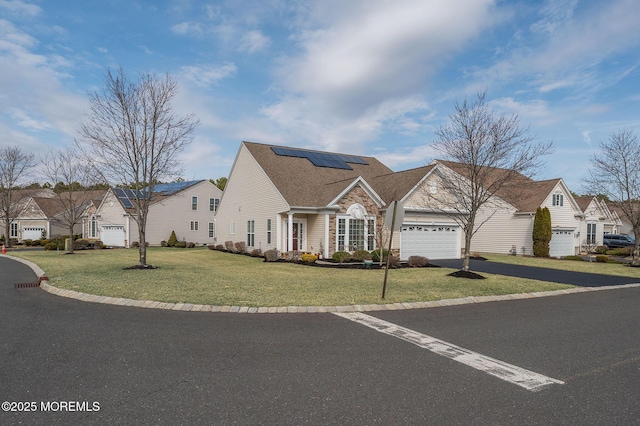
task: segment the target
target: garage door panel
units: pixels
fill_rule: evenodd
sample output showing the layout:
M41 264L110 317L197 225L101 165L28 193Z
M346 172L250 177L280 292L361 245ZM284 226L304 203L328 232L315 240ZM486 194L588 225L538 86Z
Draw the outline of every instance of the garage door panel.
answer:
M45 231L45 228L41 227L25 227L23 230L22 240L39 240L42 236L43 231Z
M458 226L437 226L415 225L403 225L401 235L401 259L406 260L411 256L422 256L433 259L459 258L459 251L460 229Z
M125 229L124 225L103 225L101 228L101 239L103 243L108 246L115 247L124 247L125 237Z
M553 230L552 233L552 238L549 246L550 250L549 253L551 257L560 257L565 256L574 255L574 230Z

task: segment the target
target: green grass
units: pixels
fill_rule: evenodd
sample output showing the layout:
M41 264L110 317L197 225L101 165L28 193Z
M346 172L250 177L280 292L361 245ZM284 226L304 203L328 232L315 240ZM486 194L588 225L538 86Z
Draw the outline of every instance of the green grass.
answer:
M438 268L408 268L389 271L386 298L381 299L384 270L355 270L313 267L286 263L266 263L261 259L202 249L149 248L148 262L159 268L154 270L127 270L123 268L137 264L138 250L117 249L111 250L79 251L72 255L39 251L10 252L10 254L34 262L43 269L54 286L91 294L166 302L240 306L321 306L428 301L472 296L509 294L563 289L571 286L486 274L486 280L472 280L448 277L452 269Z
M482 255L490 261L512 264L547 268L589 273L640 278L640 268L630 267L624 264L614 263L603 263L595 262L595 254L591 262L587 261L581 261L554 259L501 255Z

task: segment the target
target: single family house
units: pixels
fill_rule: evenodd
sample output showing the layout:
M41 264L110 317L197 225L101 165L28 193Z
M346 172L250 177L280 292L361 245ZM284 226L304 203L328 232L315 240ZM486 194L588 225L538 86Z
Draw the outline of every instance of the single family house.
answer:
M219 205L222 191L207 179L161 184L156 185L150 201L146 227L146 241L151 245L161 245L162 241L167 241L174 231L178 240L203 245L214 244L215 237L214 217ZM129 247L139 240L136 217L135 195L131 189L111 188L91 219L90 229L95 230L95 237L108 246L117 247Z

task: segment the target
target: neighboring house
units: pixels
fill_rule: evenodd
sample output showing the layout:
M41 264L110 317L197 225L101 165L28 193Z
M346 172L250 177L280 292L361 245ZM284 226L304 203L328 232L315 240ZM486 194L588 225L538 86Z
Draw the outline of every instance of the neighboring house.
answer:
M605 202L600 200L593 196L581 196L575 198L583 213L581 219L579 232L581 244L598 245L603 245L603 234L618 234L622 223L616 213L610 210Z
M11 209L12 213L11 215L13 219L10 228L10 238L14 238L20 242L35 234L35 231L30 230L29 222L22 223L21 218L21 214L27 205L33 197L42 198L52 198L57 195L50 189L44 188L39 188L37 189L32 189L14 190L12 197L13 201ZM3 217L0 217L0 236L4 236L5 228ZM26 237L23 235L26 227L28 233ZM42 227L46 230L46 226ZM40 238L41 234L37 236Z
M630 235L635 237L633 227L626 214L618 207L613 203L607 203L607 206L618 226L617 233L624 235Z
M57 236L69 234L69 213L66 209L70 206L70 201L62 201L56 193L53 197L32 197L27 200L17 220L20 236L19 240L33 240ZM103 198L107 191L101 190L71 193L71 197L77 200L78 206L77 216L78 220L74 227L74 234L83 234L83 224L95 209L93 198ZM66 193L61 197L67 197Z
M472 241L472 251L496 253L508 253L514 248L518 254L532 255L533 251L532 235L534 218L538 207L547 207L551 213L552 235L550 246L550 256L555 257L574 255L580 250L580 227L582 212L563 180L559 178L550 180L536 181L529 179L516 186L517 191L499 191L497 196L502 203L501 208L494 212L490 212L485 209L480 214L479 223L486 220L484 224L477 232Z
M223 192L208 180L191 181L156 185L149 208L146 227L146 240L151 245L161 245L161 241L167 241L174 230L179 241L193 242L199 245L207 245L215 243L215 231L214 218ZM109 247L129 247L139 239L137 223L134 219L136 214L134 193L130 190L111 188L91 219L89 228L97 232L97 238Z
M396 173L373 157L340 154L242 142L229 177L216 218L216 231L219 243L245 241L249 250L274 248L282 252L297 251L316 252L327 258L337 251L374 250L381 244L380 234L387 207L393 200L401 200L405 208L405 214L402 237L394 238L394 248L403 260L416 253L433 258L460 258L461 231L454 221L431 208L422 206L422 194L436 187L439 176L433 173L436 167L430 166Z

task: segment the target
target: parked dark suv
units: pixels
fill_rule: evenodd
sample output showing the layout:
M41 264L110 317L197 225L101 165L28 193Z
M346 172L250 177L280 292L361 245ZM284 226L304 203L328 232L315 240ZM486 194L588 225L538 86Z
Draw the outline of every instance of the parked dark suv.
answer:
M607 246L610 249L624 247L632 246L635 244L635 240L633 237L625 235L609 234L605 234L603 237L603 245Z

